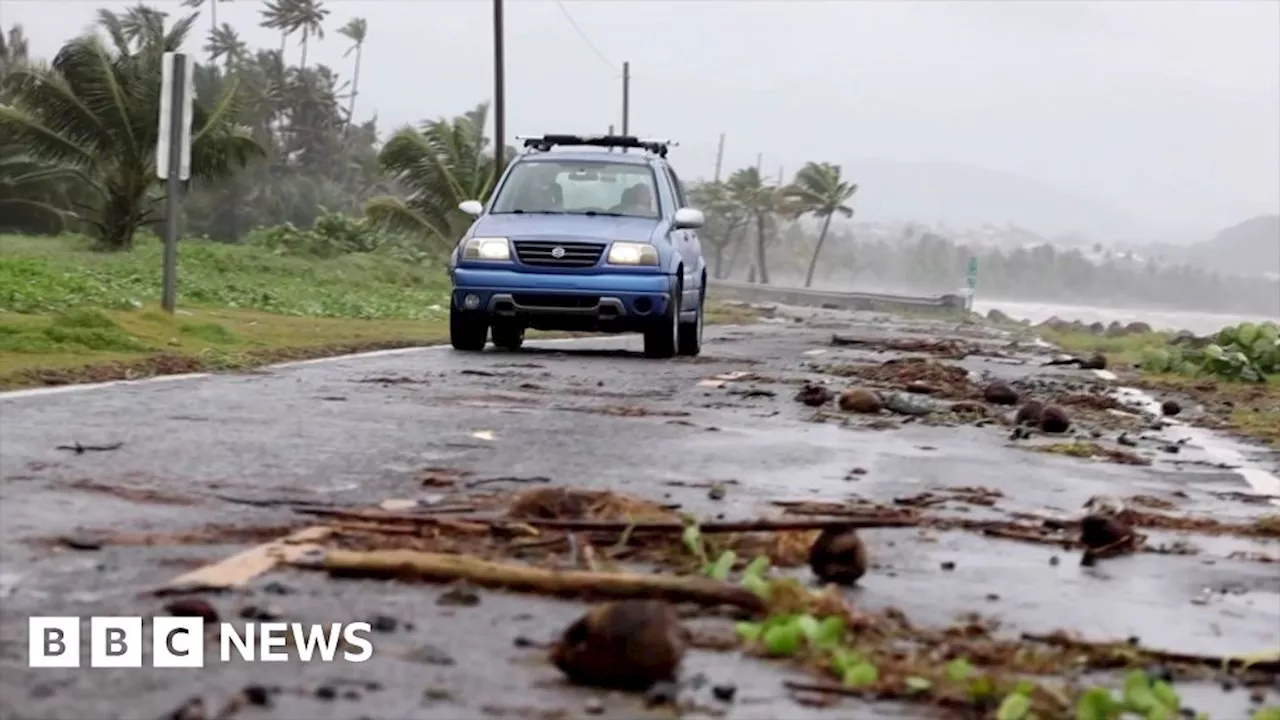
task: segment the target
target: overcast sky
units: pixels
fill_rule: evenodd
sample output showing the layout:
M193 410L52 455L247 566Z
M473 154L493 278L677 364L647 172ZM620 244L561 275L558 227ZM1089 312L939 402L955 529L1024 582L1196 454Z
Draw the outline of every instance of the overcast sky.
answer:
M727 133L726 168L752 164L762 151L766 170L794 169L809 159L841 162L855 179L858 158L965 163L1014 173L1105 202L1158 227L1216 229L1262 212L1280 212L1280 4L1277 0L1005 2L745 1L506 0L508 132L601 131L621 118L620 64L632 62L632 132L679 140L678 168L688 177L711 176L718 133ZM461 112L492 95L492 4L487 0L330 0L330 32L309 57L345 69L345 39L333 32L352 15L369 20L360 113L377 113L383 126ZM62 41L91 22L96 8L131 4L96 0L0 0L0 23L23 23L38 54L51 55ZM278 34L259 28L261 1L233 0L218 6L219 20L233 23L252 45L278 46ZM181 11L178 0L151 3Z

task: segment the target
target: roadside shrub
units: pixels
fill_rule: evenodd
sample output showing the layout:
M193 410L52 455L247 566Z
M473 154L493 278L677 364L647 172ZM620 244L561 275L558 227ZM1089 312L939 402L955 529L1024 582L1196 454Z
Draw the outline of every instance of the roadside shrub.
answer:
M408 262L420 262L428 259L428 253L416 247L405 237L384 231L364 218L341 213L324 211L310 229L300 229L290 223L257 230L250 234L249 243L269 250L276 254L328 258L344 255L377 253Z
M1142 369L1154 373L1201 374L1224 379L1264 383L1269 375L1280 374L1280 326L1271 322L1259 324L1246 322L1225 327L1216 334L1213 342L1200 349L1186 347L1168 346L1151 350L1144 354L1141 364Z

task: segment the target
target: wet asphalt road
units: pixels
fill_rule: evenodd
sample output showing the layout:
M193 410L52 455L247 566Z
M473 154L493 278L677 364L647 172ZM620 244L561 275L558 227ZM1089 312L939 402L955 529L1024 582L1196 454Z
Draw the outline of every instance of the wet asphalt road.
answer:
M414 477L426 466L465 469L479 476L545 476L575 486L613 489L677 503L702 515L753 516L772 511L770 499L881 500L950 485L980 485L1004 491L1003 508L1071 512L1096 494L1189 493L1179 510L1246 517L1257 509L1214 499L1209 491L1246 489L1233 472L1130 467L1027 452L1008 445L1006 429L912 425L884 431L808 422L810 411L792 400L794 384L737 383L720 388L698 385L713 374L741 371L794 378L806 376L806 363L860 355L827 345L833 330L904 334L924 326L891 325L867 315L804 310L805 322L778 321L740 328L709 328L703 358L658 362L640 357L638 337L535 343L519 354L460 355L442 347L290 366L249 373L0 399L0 719L157 718L197 694L214 706L247 684L261 681L287 690L272 709L247 708L236 718L384 718L581 717L594 698L603 697L603 717L670 717L624 697L566 688L538 650L518 647L516 637L548 640L582 611L582 604L485 591L478 607L438 606L439 587L382 582L332 581L318 575L279 571L258 579L251 590L211 598L226 617L247 603L275 605L291 620L326 622L392 616L400 626L374 637L375 659L363 664L211 664L201 671L26 668L28 615L154 614L163 603L138 594L184 571L183 563L219 560L240 546L107 547L91 552L53 550L30 541L95 529L154 532L198 529L206 523L268 525L295 520L287 510L226 502L215 495L367 504L429 496ZM860 606L898 606L916 623L944 625L964 611L995 615L1011 630L1048 632L1066 626L1098 639L1138 636L1148 646L1202 653L1244 653L1280 645L1280 575L1273 566L1225 557L1233 549L1259 549L1236 541L1193 539L1207 552L1185 557L1143 554L1085 569L1055 548L949 532L923 537L911 529L867 532L875 568L851 594ZM801 707L782 696L780 669L733 655L694 652L685 672L739 685L731 708L697 696L707 715L722 712L734 719L920 716L920 709L844 705L823 711ZM1220 718L1245 718L1247 695L1189 686L1183 700ZM165 490L192 504L131 501L75 487L82 480ZM969 369L1015 379L1041 369L971 357ZM687 416L614 417L586 411L606 404L691 413ZM732 479L727 499L712 503L704 489L679 486ZM118 450L77 455L56 448L72 443L124 445ZM1191 602L1205 587L1215 591L1207 605ZM319 686L337 689L334 700L315 697ZM264 592L271 582L284 584L285 596ZM774 397L740 394L752 388L771 390ZM366 382L377 378L409 378L413 383Z

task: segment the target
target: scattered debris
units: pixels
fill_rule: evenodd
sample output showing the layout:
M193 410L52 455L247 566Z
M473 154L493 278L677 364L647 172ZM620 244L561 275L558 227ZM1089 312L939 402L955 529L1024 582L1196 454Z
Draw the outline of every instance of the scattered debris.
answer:
M988 402L1000 405L1016 405L1020 398L1018 392L1011 386L1007 383L1002 381L994 381L986 386L983 392L983 398Z
M1172 400L1166 400L1161 403L1161 410L1163 415L1172 417L1177 415L1181 412L1181 408L1180 404Z
M198 504L197 500L188 496L152 488L133 486L110 485L86 479L82 479L71 483L67 487L77 490L110 495L119 499L137 503L151 503L164 505L189 506Z
M628 600L595 606L567 628L551 651L551 660L573 683L635 691L645 691L660 683L675 681L691 636L683 626L674 607L666 602L655 600Z
M1112 516L1092 513L1081 520L1080 542L1086 547L1080 564L1087 566L1092 565L1098 560L1131 553L1141 544L1141 538L1127 524Z
M811 407L819 407L831 401L833 397L832 392L826 387L819 384L807 383L796 393L795 400Z
M865 388L857 387L843 390L839 395L838 404L841 410L866 414L876 414L885 408L885 400L879 393Z
M864 575L869 565L866 546L853 528L828 527L821 532L811 546L808 559L811 571L822 581L842 585L851 585Z
M66 451L71 451L78 455L87 452L98 452L113 451L123 447L124 442L118 442L105 445L85 445L77 442L72 445L59 445L55 449Z
M1101 458L1114 463L1138 466L1150 466L1153 462L1148 458L1121 449L1105 447L1095 442L1077 441L1069 443L1058 443L1043 445L1029 445L1023 447L1038 452L1056 454L1082 458Z
M1044 408L1041 414L1039 426L1040 430L1046 433L1055 434L1061 434L1067 432L1071 426L1070 420L1065 410L1059 406L1051 405Z
M487 441L493 441L495 438L494 432L489 430L482 430L471 433L471 436L475 438Z
M648 518L655 519L675 518L674 513L651 501L617 493L566 487L553 487L526 491L515 496L506 513L507 518L527 520L639 519Z
M335 577L418 579L449 582L463 580L485 587L494 587L552 595L587 596L622 598L666 599L675 602L688 602L707 606L730 605L752 612L763 612L765 605L761 598L745 588L704 578L650 574L589 572L551 569L488 561L469 556L406 550L356 551L328 550L317 563L309 558L296 558L293 564L305 568L319 567Z

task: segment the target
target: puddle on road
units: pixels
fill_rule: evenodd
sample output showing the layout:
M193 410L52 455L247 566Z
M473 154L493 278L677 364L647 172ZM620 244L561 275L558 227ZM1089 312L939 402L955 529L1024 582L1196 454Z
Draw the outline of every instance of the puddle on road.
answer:
M1145 391L1129 387L1120 387L1114 391L1117 398L1124 402L1139 407L1168 424L1166 431L1175 442L1184 442L1198 448L1212 461L1232 466L1232 472L1242 477L1254 492L1261 495L1280 495L1280 478L1270 471L1260 467L1249 458L1248 448L1228 437L1210 430L1195 427L1172 418L1162 417L1161 402ZM1102 379L1112 381L1117 379L1113 372L1103 370L1094 370L1095 375ZM1280 506L1280 500L1272 500L1271 505Z

